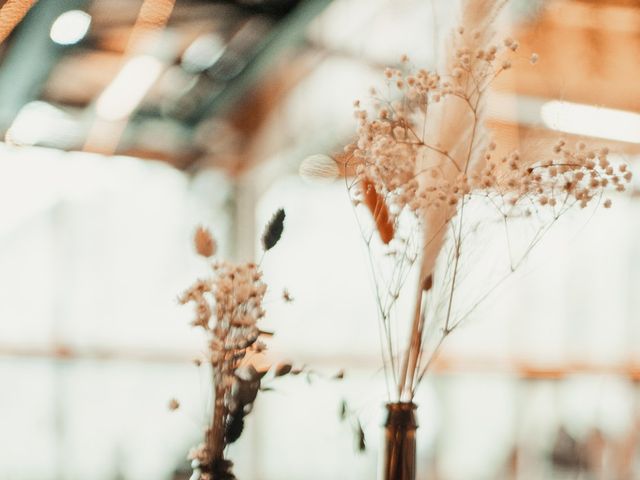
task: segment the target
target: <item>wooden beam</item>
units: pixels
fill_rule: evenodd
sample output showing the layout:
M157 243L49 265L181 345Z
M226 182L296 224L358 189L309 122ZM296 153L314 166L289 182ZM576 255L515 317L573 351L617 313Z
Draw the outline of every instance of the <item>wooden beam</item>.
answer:
M256 83L286 48L303 40L307 25L328 6L331 0L303 0L294 10L270 29L240 73L227 83L219 84L219 88L214 88L215 81L211 86L211 93L201 100L197 106L185 120L192 125L200 123L204 118L218 114L227 110L243 97L246 91Z

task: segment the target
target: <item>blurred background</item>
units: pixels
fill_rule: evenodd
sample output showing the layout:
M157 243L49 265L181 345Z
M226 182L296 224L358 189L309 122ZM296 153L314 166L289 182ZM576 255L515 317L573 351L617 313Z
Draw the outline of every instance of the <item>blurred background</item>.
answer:
M353 136L352 102L380 83L382 69L408 54L417 67L435 68L443 55L439 46L456 20L458 2L447 0L7 0L0 10L0 270L0 480L139 480L188 478L187 452L200 438L207 411L207 377L190 362L203 348L201 336L189 326L191 311L177 306L176 296L206 269L193 252L190 238L198 222L210 226L229 259L255 259L262 226L279 206L287 210L285 235L263 264L270 291L267 324L274 329L272 356L308 365L319 373L309 380L288 377L260 396L242 438L229 452L240 480L375 479L384 399L374 303L365 251L343 182L307 184L297 173L300 163L309 154L336 151ZM540 246L520 274L501 287L451 339L419 393L419 478L450 480L513 479L640 479L640 203L634 190L614 199L614 209L570 215ZM512 0L500 23L500 35L517 37L521 45L513 69L496 81L489 108L489 127L504 149L545 143L559 137L607 146L633 165L640 151L640 3L635 0ZM341 399L346 399L362 424L368 448L361 452L350 423L338 421ZM285 286L296 301L284 306L277 298ZM176 413L166 407L174 396L183 404ZM327 380L342 368L347 372L343 382ZM498 241L486 245L487 251L504 249ZM541 58L533 68L528 60L533 51Z

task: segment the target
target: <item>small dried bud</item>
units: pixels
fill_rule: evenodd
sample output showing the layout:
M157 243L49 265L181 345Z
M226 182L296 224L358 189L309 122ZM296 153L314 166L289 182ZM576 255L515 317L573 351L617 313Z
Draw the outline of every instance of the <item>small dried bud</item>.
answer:
M292 365L288 363L282 363L277 365L274 374L277 377L283 376L289 374L292 370Z
M284 301L288 303L290 303L294 300L289 291L285 288L283 291L282 296Z
M424 279L422 285L422 290L426 292L427 291L428 291L432 288L433 284L433 279L432 275L430 275Z
M180 406L180 402L176 399L174 398L169 401L168 407L170 411L176 411Z
M194 242L196 250L198 254L204 257L210 257L215 254L217 247L216 243L208 229L204 228L206 227L198 226L196 230L194 237Z

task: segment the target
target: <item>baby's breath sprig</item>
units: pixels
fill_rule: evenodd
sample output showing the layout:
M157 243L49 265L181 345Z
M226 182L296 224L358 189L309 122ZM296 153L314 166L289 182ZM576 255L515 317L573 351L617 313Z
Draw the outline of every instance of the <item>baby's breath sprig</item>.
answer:
M268 371L273 371L273 378L301 372L290 364L286 363L258 368L253 364L255 355L263 353L267 347L263 340L274 334L260 329L258 324L265 317L264 300L267 289L260 266L252 262L237 264L222 260L214 260L211 264L213 276L196 280L178 299L181 304L192 304L194 308L193 326L201 329L206 333L208 349L206 358L195 362L199 367L203 360L211 366L214 395L213 409L210 422L206 429L204 442L189 453L195 472L194 479L203 480L225 479L233 480L232 463L224 457L225 447L238 439L244 428L244 418L250 412L260 390L267 390L261 384ZM285 211L281 209L276 212L264 231L262 242L265 252L274 247L281 238L284 227ZM196 229L193 241L197 253L208 259L214 257L217 251L217 243L207 228L201 226ZM180 406L177 400L171 400L168 407L174 411Z
M610 192L623 192L633 177L625 163L614 164L607 148L588 147L583 141L571 144L560 138L541 153L530 149L501 154L485 128L486 94L495 78L510 68L519 57L519 41L509 37L496 42L492 25L505 2L501 0L463 0L461 25L453 31L447 46L446 66L443 72L414 68L406 55L401 58L400 68L386 68L383 73L390 94L385 98L379 88L371 89L373 105L368 109L359 101L354 102L354 113L357 123L356 139L333 159L344 176L354 207L363 206L373 221L362 225L363 237L368 248L374 278L386 378L391 401L412 401L418 383L430 366L443 341L468 314L460 310L457 292L461 279L459 272L468 258L466 251L478 224L504 224L505 234L509 237L508 223L514 219L530 219L542 224L521 257L512 255L510 241L507 237L510 272L515 270L556 220L575 205L584 208L594 203L611 208ZM415 263L419 263L414 313L410 326L410 338L404 349L398 349L397 326L392 325L394 307ZM329 157L315 155L301 165L304 172L325 172ZM480 219L472 214L478 201L489 206L491 214ZM528 60L532 65L538 62L538 54L532 53ZM377 266L388 261L390 273ZM426 352L425 344L436 345ZM441 271L435 268L446 261Z

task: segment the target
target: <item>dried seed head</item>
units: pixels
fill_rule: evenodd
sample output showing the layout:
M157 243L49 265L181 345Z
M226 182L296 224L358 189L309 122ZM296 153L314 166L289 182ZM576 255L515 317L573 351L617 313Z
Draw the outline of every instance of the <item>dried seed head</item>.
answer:
M280 239L284 228L285 213L284 209L279 209L273 216L265 228L262 238L262 244L265 252L274 247Z
M206 258L213 256L216 252L217 248L217 245L209 230L202 226L198 226L195 233L194 238L194 242L195 248L198 254Z

